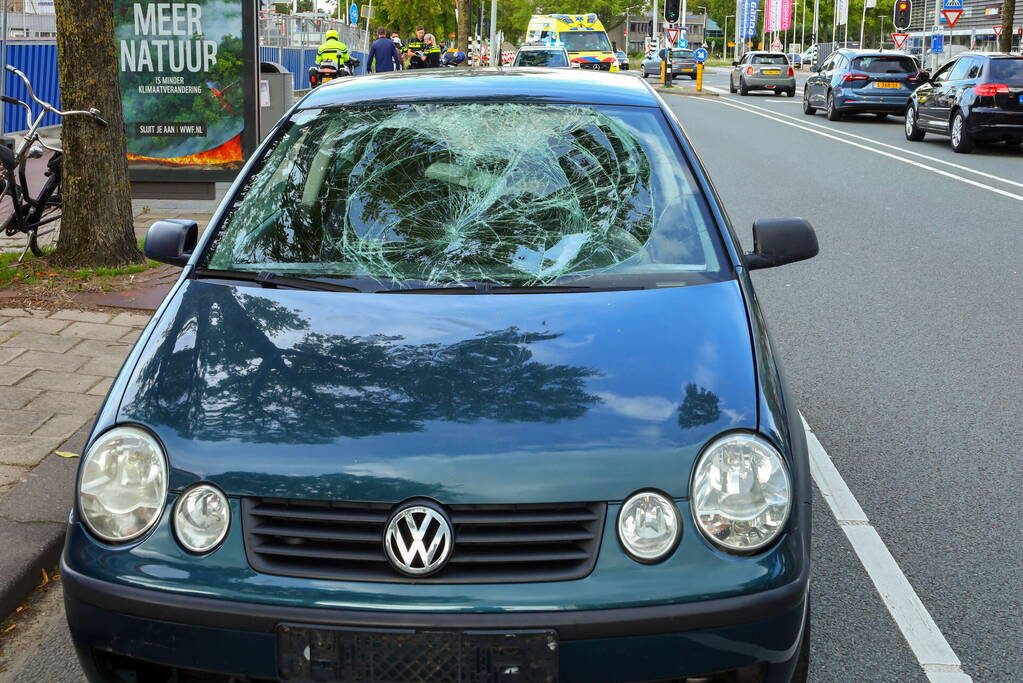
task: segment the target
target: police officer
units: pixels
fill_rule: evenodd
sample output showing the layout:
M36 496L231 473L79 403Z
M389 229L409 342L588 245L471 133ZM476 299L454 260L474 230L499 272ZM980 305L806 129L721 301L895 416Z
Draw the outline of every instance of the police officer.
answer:
M421 68L436 68L440 66L441 48L437 45L434 35L426 33L424 37L424 42L425 46L423 50L423 56L424 66Z
M405 45L406 54L410 56L409 68L413 69L424 68L427 66L423 53L426 48L425 37L425 27L421 25L416 27L416 35Z
M325 37L325 41L319 46L316 57L316 65L326 60L334 60L340 67L349 61L349 57L347 45L339 40L339 33L335 30L331 29L326 32Z

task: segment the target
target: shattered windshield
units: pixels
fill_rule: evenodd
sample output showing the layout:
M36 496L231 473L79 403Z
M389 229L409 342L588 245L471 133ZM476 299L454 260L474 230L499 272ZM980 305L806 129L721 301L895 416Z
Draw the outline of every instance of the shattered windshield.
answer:
M425 104L324 109L297 112L242 189L204 255L204 267L220 270L266 271L345 278L370 278L393 287L440 284L481 283L539 286L607 273L647 277L642 287L721 280L723 259L703 202L658 108L499 103L495 104Z

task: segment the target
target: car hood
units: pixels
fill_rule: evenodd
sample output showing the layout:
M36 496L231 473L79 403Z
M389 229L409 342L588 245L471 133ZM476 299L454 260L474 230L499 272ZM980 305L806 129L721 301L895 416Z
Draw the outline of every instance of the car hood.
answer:
M121 398L117 421L141 424L154 432L166 447L175 491L199 480L213 481L229 494L393 502L420 495L449 503L619 500L638 489L650 486L684 498L695 458L708 439L724 430L756 427L757 401L749 328L742 295L736 281L661 289L564 294L470 295L363 294L253 288L190 279L181 285L148 338Z

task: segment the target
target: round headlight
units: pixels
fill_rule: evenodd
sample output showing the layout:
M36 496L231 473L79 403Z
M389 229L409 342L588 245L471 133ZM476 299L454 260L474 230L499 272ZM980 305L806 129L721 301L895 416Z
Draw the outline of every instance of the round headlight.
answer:
M201 484L191 488L180 497L175 505L173 519L175 533L179 543L188 550L195 553L205 553L217 547L226 535L230 521L230 509L226 496L216 487L206 484Z
M618 519L618 534L623 546L630 556L640 562L649 563L661 560L676 547L681 531L676 507L673 501L665 496L653 491L642 491L629 498L622 506Z
M706 448L696 464L690 494L692 511L698 527L715 544L730 551L749 552L766 546L782 531L788 518L791 505L791 487L789 475L781 455L765 440L751 434L732 434L716 440Z
M167 492L167 466L163 451L156 439L143 430L132 427L117 427L106 432L96 440L85 455L79 485L79 506L83 520L91 532L102 540L113 543L127 542L139 537L155 524L165 503Z

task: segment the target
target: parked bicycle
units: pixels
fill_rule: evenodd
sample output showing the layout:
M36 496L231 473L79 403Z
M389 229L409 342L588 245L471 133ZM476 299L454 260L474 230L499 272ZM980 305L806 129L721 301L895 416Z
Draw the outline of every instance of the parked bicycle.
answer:
M23 259L29 249L37 256L42 256L46 248L52 245L57 235L57 222L61 217L61 195L63 151L46 143L37 132L45 115L49 112L60 117L82 115L91 117L104 127L108 125L97 109L61 111L37 97L27 75L8 64L5 70L21 79L31 100L41 107L37 115L29 103L4 95L0 97L0 101L25 108L27 128L20 145L14 150L0 144L0 198L6 195L11 199L12 211L0 227L8 237L21 233L27 234L28 243L19 260ZM27 178L27 160L43 158L46 149L54 153L47 162L44 183L34 196Z

